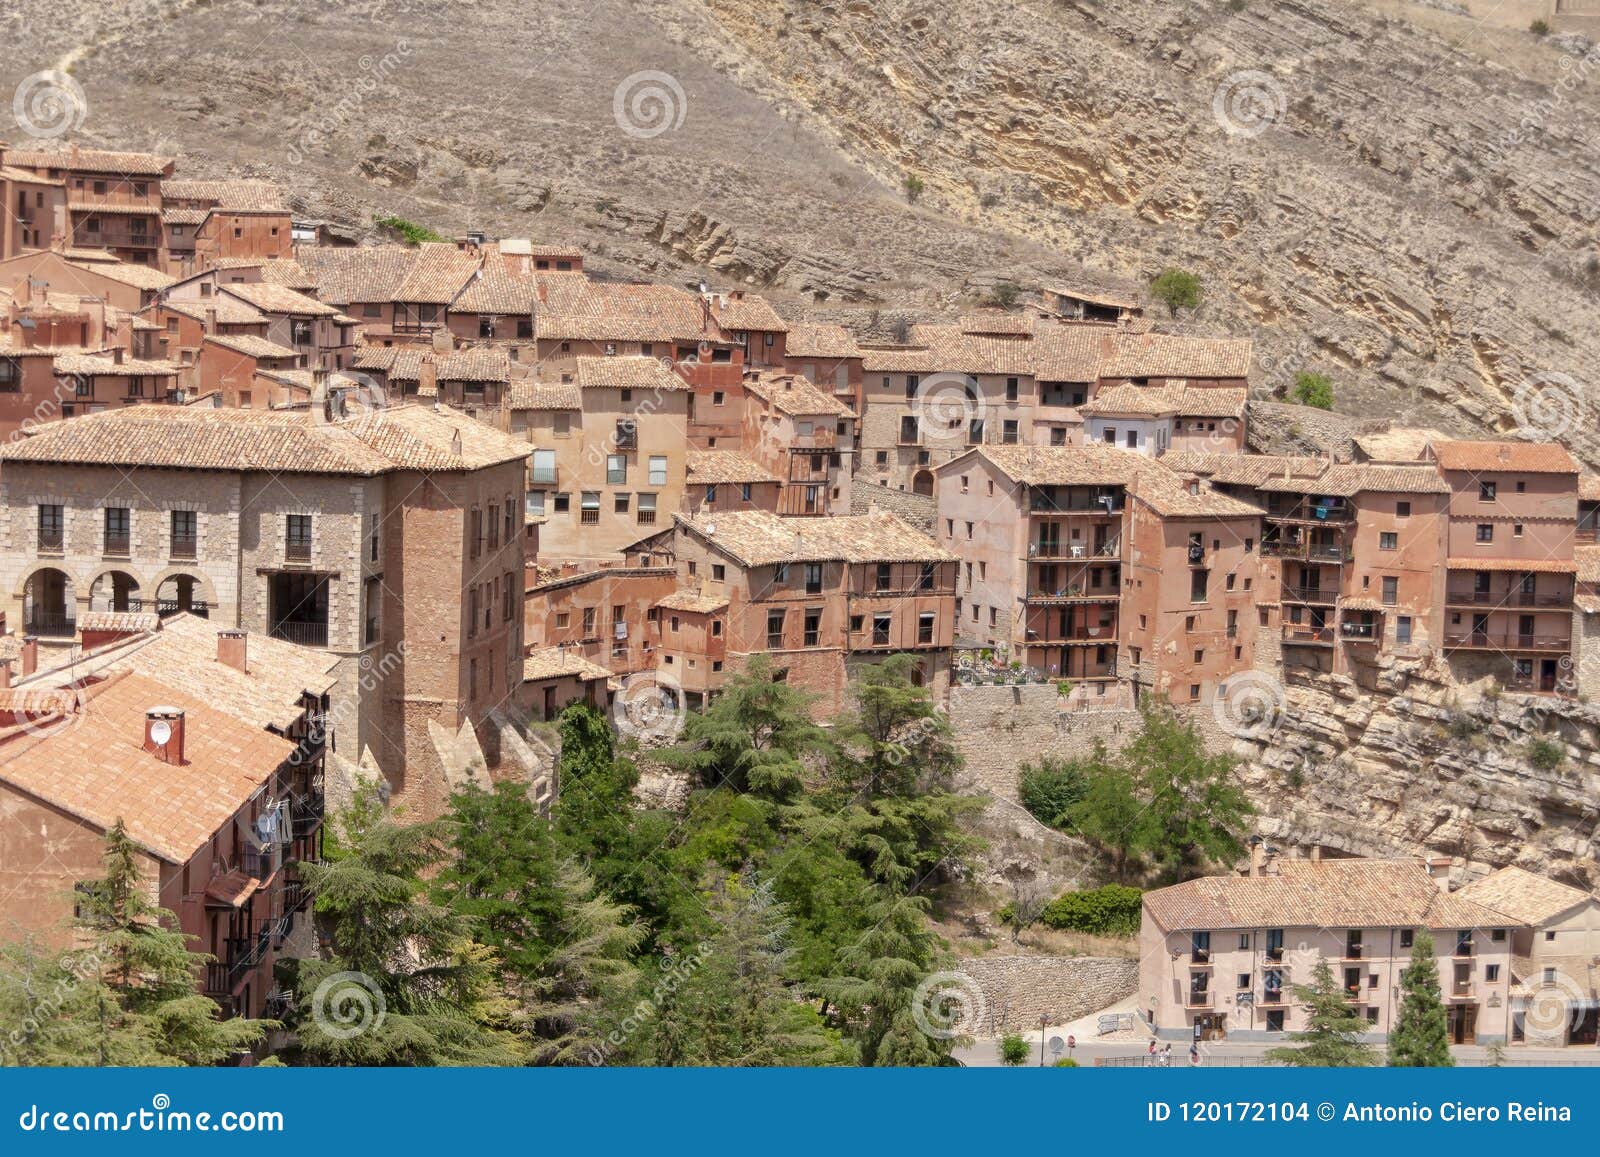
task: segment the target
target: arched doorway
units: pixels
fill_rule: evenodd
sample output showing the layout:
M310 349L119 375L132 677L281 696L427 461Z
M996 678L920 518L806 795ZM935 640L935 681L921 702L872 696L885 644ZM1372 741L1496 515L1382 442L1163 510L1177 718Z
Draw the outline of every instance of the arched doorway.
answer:
M192 575L178 573L167 577L156 590L156 612L163 617L179 613L190 613L207 618L210 608L204 597L204 589L200 580Z
M140 587L137 580L130 574L120 571L106 571L93 580L90 591L90 609L96 611L110 611L121 612L143 610L139 596Z
M33 573L26 581L23 599L23 620L27 633L42 636L71 637L76 631L76 598L73 581L65 572L54 568L43 568Z
M913 492L919 495L932 496L934 492L934 477L931 471L924 469L917 472L913 479Z

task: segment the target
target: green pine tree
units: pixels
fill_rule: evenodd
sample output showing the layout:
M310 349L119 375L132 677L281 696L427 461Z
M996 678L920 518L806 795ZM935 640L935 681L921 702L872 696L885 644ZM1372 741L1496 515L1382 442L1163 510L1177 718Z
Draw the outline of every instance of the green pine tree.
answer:
M820 985L836 1008L847 1035L860 1047L860 1063L865 1066L936 1066L948 1064L955 1040L930 1037L919 1025L915 1002L919 985L941 962L940 942L924 919L928 903L923 897L883 895L865 912L870 928L839 956L841 974Z
M337 854L325 862L301 866L332 945L331 959L298 961L295 981L299 1002L295 1024L304 1060L321 1065L498 1065L523 1063L528 1053L517 1033L518 1009L501 984L501 965L491 949L473 940L473 918L432 900L425 879L447 864L446 825L441 821L407 825L383 808L374 791L364 790L336 822Z
M1400 976L1401 1001L1395 1024L1388 1041L1388 1064L1393 1067L1453 1067L1455 1062L1449 1048L1448 1018L1442 998L1434 941L1427 929L1420 929L1415 934L1410 962Z
M1368 1024L1353 1008L1326 959L1321 959L1314 968L1312 984L1292 986L1294 993L1303 1006L1307 1017L1306 1029L1291 1034L1290 1039L1298 1043L1298 1047L1285 1046L1267 1050L1264 1056L1268 1061L1302 1067L1363 1067L1374 1063L1373 1050L1360 1039L1368 1030Z
M548 823L521 784L506 780L489 791L473 786L452 796L447 822L453 856L434 882L433 893L440 904L471 919L477 939L495 950L504 968L509 989L521 1005L535 1063L578 1063L599 1043L598 1035L613 1018L619 1000L631 990L635 977L631 956L646 934L627 909L597 892L592 877L563 854Z

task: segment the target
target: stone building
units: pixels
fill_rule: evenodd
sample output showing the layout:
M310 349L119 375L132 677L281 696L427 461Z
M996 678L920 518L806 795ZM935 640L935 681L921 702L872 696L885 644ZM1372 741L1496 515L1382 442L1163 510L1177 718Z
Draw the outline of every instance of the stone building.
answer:
M478 729L491 769L496 763L492 713L510 703L522 684L523 488L527 447L453 410L402 405L357 419L330 422L322 413L175 407L134 407L64 423L6 448L0 494L0 539L8 620L49 641L71 639L78 619L91 610L188 612L338 655L344 695L361 706L342 730L350 760L368 753L395 793L420 814L437 813L449 791L430 729Z
M1259 843L1250 875L1202 877L1145 893L1140 934L1139 1002L1159 1037L1175 1041L1206 1040L1278 1041L1306 1027L1305 1009L1293 986L1310 984L1317 963L1326 960L1348 995L1350 1007L1370 1025L1369 1039L1380 1042L1392 1031L1400 1005L1399 976L1409 962L1416 932L1425 928L1433 936L1451 1040L1459 1044L1506 1043L1511 1031L1512 938L1523 926L1519 920L1461 892L1450 893L1421 860L1282 860L1263 864Z

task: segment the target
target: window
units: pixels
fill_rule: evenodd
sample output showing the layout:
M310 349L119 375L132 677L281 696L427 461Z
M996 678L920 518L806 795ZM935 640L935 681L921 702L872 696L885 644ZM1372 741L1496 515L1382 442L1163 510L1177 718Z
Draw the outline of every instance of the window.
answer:
M287 515L286 521L285 558L291 561L309 561L312 553L312 515Z
M1002 442L1005 444L1017 444L1018 440L1018 422L1015 420L1004 420L1002 428Z
M806 563L804 569L805 593L810 594L821 593L823 582L823 566L819 563Z
M720 582L725 581L725 575L726 569L724 564L712 563L711 570L712 580Z
M1396 643L1400 645L1409 645L1412 640L1412 631L1413 621L1411 616L1399 616L1396 621Z
M1492 543L1494 534L1494 528L1492 524L1477 524L1476 529L1476 541L1481 544Z
M1411 503L1408 501L1397 501L1396 506L1396 513L1397 517L1409 517L1411 513Z
M558 492L554 495L553 504L553 512L559 514L564 514L569 512L570 506L570 495L564 492Z
M1382 601L1384 605L1391 606L1396 605L1398 597L1398 576L1382 576Z
M475 637L477 630L477 624L479 609L479 587L475 585L468 590L468 637Z
M752 484L743 482L740 486L740 497L742 502L749 503L752 499Z
M804 617L804 645L808 647L815 647L819 645L820 637L820 627L822 611L819 607L805 610Z
M379 616L381 580L374 575L365 580L363 601L364 611L363 645L370 646L378 642L379 634Z
M1236 981L1236 987L1240 990L1248 990L1251 986L1252 977L1250 973L1238 973Z
M653 486L667 486L668 461L666 456L650 456L648 463L648 483Z
M1524 524L1518 523L1513 525L1513 534L1514 538L1522 538L1524 535Z
M1191 602L1206 602L1209 572L1204 570L1191 571L1191 591L1190 598Z
M935 630L936 617L934 612L921 612L918 618L918 644L931 645L935 640L934 634Z
M1379 539L1379 545L1381 550L1392 551L1397 549L1397 541L1398 537L1396 532L1380 532Z
M606 480L608 485L625 485L627 481L627 459L625 455L619 454L607 454L606 459Z
M614 513L621 515L627 514L629 510L631 496L627 493L618 493L614 495Z
M1017 377L1008 377L1006 381L1006 400L1010 402L1014 402L1018 400L1019 392L1019 383Z
M173 510L170 515L170 535L169 554L172 559L195 559L197 549L197 514L193 511Z
M515 526L514 503L510 495L507 495L503 509L504 541L509 545L513 538ZM373 560L376 561L376 546L377 516L373 515Z
M581 492L580 503L580 524L598 524L600 515L600 492L587 492Z
M903 443L916 443L918 439L918 420L916 416L910 415L903 415L900 420L900 429L899 440Z
M910 399L915 397L918 388L920 384L920 378L916 375L908 375L905 384L905 398Z
M1543 984L1548 985L1553 985L1556 983L1557 969L1553 967L1547 967L1543 969L1542 980ZM1547 939L1551 934L1547 933Z
M705 486L704 495L704 500L707 505L714 505L717 500L717 486L713 484L709 484Z
M1497 483L1493 481L1480 481L1479 487L1480 493L1480 501L1487 502L1494 502L1496 499Z
M886 646L890 642L892 619L892 613L877 613L873 615L872 634L872 643L876 646Z
M920 569L918 584L920 590L928 591L935 589L936 567L931 563L923 563Z
M767 617L767 645L769 649L782 649L783 645L785 610L769 610Z
M595 636L596 610L592 607L582 609L582 625L581 634L584 639L589 639Z
M564 630L568 628L570 623L570 612L556 612L554 619L555 630Z
M556 482L557 477L556 451L550 450L534 449L532 457L531 482L535 484L543 483L552 484Z
M21 387L21 366L19 360L9 357L0 357L0 392L19 392Z
M1225 583L1225 589L1232 592L1235 588L1236 580L1236 574L1230 573L1226 576Z
M875 464L878 466L886 466L888 462L888 451L877 451L875 454Z
M131 545L129 508L123 507L105 507L104 512L104 552L109 555L128 555Z
M500 523L498 503L491 503L488 508L487 520L488 540L488 547L493 550L499 546L499 531Z
M1265 1026L1267 1032L1284 1032L1285 1010L1281 1009L1270 1009L1266 1011Z
M40 551L60 551L63 547L64 508L56 504L41 504L38 509L38 543Z
M1408 949L1412 947L1414 939L1414 930L1410 929L1401 929L1399 939L1399 945L1401 948Z
M1192 702L1198 702L1201 696L1201 684L1191 684L1189 690L1189 700Z
M1506 939L1506 929L1502 928L1498 928L1491 931L1491 941L1497 943L1503 943Z

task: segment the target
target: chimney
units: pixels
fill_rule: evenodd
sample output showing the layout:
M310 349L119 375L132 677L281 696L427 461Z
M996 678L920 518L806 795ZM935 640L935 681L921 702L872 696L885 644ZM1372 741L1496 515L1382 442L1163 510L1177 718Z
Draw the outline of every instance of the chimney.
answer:
M147 709L144 727L143 749L169 764L179 765L183 764L185 712L175 707L158 706Z
M69 156L72 164L75 168L79 159L80 151L78 142L75 139L70 145Z
M437 365L432 355L424 354L420 361L419 370L419 396L432 396L437 399Z
M1265 861L1265 841L1260 835L1254 835L1249 839L1250 853L1250 859L1249 876L1253 878L1261 876Z
M7 689L11 687L12 683L12 661L10 658L0 659L0 689Z
M218 332L217 327L217 310L215 305L208 305L205 310L204 323L204 332L209 335L214 335Z
M223 630L218 632L217 661L244 673L248 673L247 656L247 632L240 630Z
M441 327L433 331L431 344L435 353L446 354L453 352L453 337L448 329Z
M34 635L27 635L23 638L21 650L22 669L21 673L24 678L36 672L38 661L38 638Z

